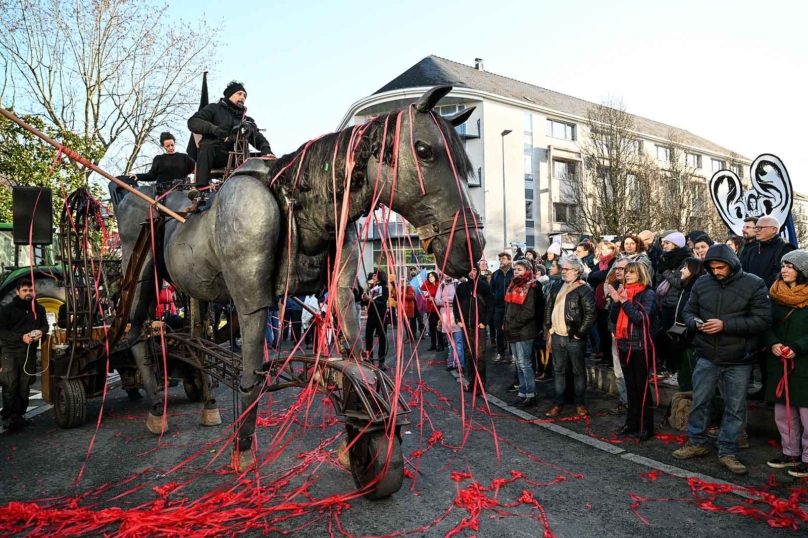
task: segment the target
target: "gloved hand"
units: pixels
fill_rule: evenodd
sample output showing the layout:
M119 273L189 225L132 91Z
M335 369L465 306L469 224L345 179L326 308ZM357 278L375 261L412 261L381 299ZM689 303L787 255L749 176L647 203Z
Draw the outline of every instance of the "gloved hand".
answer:
M217 138L222 141L226 140L230 135L230 133L226 130L221 128L217 128L215 133Z
M261 156L267 156L274 157L276 156L272 153L271 148L267 147L261 149Z

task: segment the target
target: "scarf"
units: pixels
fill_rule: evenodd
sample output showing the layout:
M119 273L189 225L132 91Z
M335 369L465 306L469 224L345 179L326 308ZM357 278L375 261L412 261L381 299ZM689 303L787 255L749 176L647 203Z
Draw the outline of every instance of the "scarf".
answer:
M532 271L528 271L521 277L514 276L505 294L505 302L520 305L524 304L530 289L536 286Z
M602 310L606 308L606 299L604 289L604 283L599 283L595 289L595 293L596 309ZM600 256L598 264L598 269L601 271L607 271L614 258L613 254L608 256Z
M803 308L808 306L808 284L797 285L792 288L787 285L783 280L779 279L775 281L770 290L771 297L779 303L792 308Z
M618 339L629 339L628 328L630 321L627 315L621 306L618 318L616 329L616 335ZM645 285L638 283L624 285L627 295L628 302L633 302L635 296L647 288Z

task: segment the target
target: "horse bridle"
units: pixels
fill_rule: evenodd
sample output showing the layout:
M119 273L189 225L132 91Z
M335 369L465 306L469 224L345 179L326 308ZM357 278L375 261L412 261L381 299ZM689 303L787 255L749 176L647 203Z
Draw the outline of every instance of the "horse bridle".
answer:
M459 230L473 229L478 231L483 228L480 217L472 207L465 207L462 213L455 219L454 215L448 219L432 222L416 228L421 244L421 248L428 253L434 239L443 235L448 235Z

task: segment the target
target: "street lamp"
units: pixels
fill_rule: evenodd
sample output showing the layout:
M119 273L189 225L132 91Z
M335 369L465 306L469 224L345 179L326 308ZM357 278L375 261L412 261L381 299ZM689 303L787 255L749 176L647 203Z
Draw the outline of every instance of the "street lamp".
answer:
M506 197L506 186L505 163L505 147L504 142L505 136L509 135L513 130L505 130L501 132L502 144L502 173L503 195L503 233L504 247L506 250L508 245L507 240L507 220Z

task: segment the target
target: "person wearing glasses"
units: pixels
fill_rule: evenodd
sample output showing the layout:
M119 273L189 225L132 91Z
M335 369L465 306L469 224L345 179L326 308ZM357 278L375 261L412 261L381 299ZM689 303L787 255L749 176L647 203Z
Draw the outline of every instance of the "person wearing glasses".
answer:
M779 236L781 224L773 215L759 218L753 229L757 243L749 244L743 249L740 258L743 271L760 277L764 282L767 288L771 288L781 271L781 261L784 255L795 250L794 246L783 239ZM764 353L758 353L758 365L761 372L762 387L766 387L768 378L767 361ZM754 400L762 400L765 390L762 388L748 397Z
M787 242L779 236L781 225L777 218L770 216L760 217L754 228L755 237L757 241L756 248L746 247L742 253L741 263L744 271L762 278L769 289L780 274L782 257L795 249L794 245Z

